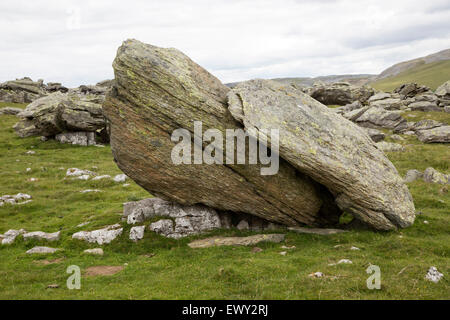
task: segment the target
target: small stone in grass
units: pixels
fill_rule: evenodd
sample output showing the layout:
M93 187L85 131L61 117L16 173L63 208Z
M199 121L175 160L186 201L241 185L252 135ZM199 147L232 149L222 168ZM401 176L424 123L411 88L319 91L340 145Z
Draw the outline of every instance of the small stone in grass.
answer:
M103 255L104 253L103 249L101 248L94 248L92 249L87 249L83 251L85 253L95 255Z
M349 249L352 250L360 250L360 248L353 246Z
M261 252L264 250L258 247L253 247L251 251L252 253L256 253Z
M324 276L325 275L321 272L317 272L309 274L309 277L314 278L320 278Z
M284 256L288 253L286 251L282 251L284 252L279 252L281 253L279 254Z
M47 286L47 288L52 289L60 288L59 287L59 285L57 284L51 284Z

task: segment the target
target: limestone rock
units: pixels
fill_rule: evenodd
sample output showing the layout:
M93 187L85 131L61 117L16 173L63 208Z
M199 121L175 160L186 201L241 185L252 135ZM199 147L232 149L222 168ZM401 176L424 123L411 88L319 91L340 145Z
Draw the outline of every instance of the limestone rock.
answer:
M144 236L145 226L135 226L137 227L132 227L130 231L129 238L130 240L137 241L143 239Z
M82 240L86 241L90 243L96 243L100 245L109 243L116 238L122 234L123 230L118 223L98 230L90 231L81 231L73 234L72 237L74 239Z
M408 83L400 86L393 91L394 93L398 93L402 98L403 99L410 97L413 97L421 93L431 91L428 87L414 83Z
M340 233L347 232L346 230L336 229L316 228L293 227L289 227L288 230L298 233L307 234L327 235L335 234Z
M156 222L150 224L149 227L150 230L159 234L163 236L169 237L174 234L174 230L173 226L174 224L172 220L168 219L163 219Z
M384 152L390 152L403 151L406 149L400 144L382 141L383 142L380 142L376 143L377 147Z
M376 229L388 230L411 225L414 220L414 205L409 191L393 165L364 132L361 128L341 117L337 117L333 111L305 94L283 86L276 82L267 80L251 80L237 85L229 94L229 109L236 119L242 121L247 130L251 132L275 128L279 129L279 155L301 171L329 189L335 197L336 202L340 208L352 214L358 219Z
M341 212L333 203L332 194L308 177L299 172L281 158L277 175L261 175L261 165L229 164L225 165L189 164L174 165L171 156L172 149L177 143L170 141L173 130L183 128L186 134L194 133L194 121L202 121L203 131L209 129L217 129L225 136L225 129L239 129L243 126L233 119L227 108L227 94L230 90L216 78L176 49L166 49L144 44L135 40L126 40L118 50L113 66L115 74L115 83L113 88L108 94L103 107L111 127L111 146L114 158L121 170L128 176L153 195L185 205L202 204L220 210L252 214L271 221L287 225L297 225L301 223L316 226L324 224L336 223ZM201 137L195 137L194 142L199 146Z
M22 235L26 233L26 230L22 229L17 230L11 229L10 229L2 235L1 243L4 245L8 244L12 244L15 240L17 236Z
M56 248L53 248L41 246L37 246L25 252L28 254L52 254L61 249Z
M29 103L45 95L46 94L45 89L42 82L40 81L35 82L29 78L22 78L24 79L19 79L5 82L0 84L0 101L6 102L21 103Z
M62 133L55 135L55 140L59 141L61 143L66 143L74 145L88 146L97 144L96 143L95 134L95 132L64 132L66 133Z
M115 182L121 183L126 181L127 177L125 174L118 174L120 175L116 175L113 179L114 183Z
M91 249L87 249L83 251L85 253L95 255L104 255L104 252L102 248L95 248Z
M425 279L431 281L435 283L437 283L443 278L443 274L438 271L436 267L432 266L433 267L430 267L425 277Z
M408 170L404 179L405 183L410 183L419 179L423 177L423 174L419 171L415 169L411 170Z
M429 167L424 171L423 176L423 180L426 182L431 183L446 184L450 184L450 174L448 175L441 173L433 168Z
M188 244L189 247L194 248L206 248L216 246L232 245L236 245L251 246L261 242L268 242L279 243L285 240L285 234L261 234L257 235L245 237L213 237L194 241Z
M368 128L364 128L364 129L366 132L374 142L378 142L384 140L384 139L386 135L381 131L376 129Z
M39 240L53 241L57 241L61 238L60 237L61 232L60 231L52 233L47 233L40 231L33 231L35 232L31 232L23 234L23 236L24 240L28 240L32 239Z

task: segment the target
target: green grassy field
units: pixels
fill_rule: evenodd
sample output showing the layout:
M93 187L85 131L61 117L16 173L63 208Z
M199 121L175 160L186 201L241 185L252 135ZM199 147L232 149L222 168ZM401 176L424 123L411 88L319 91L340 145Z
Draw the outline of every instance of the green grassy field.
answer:
M105 256L90 256L82 253L84 249L98 247L70 238L73 233L82 230L93 230L106 225L120 222L123 202L145 198L149 194L134 183L127 187L111 181L85 181L64 179L67 168L75 167L112 175L120 173L113 161L110 148L82 147L60 144L53 141L42 142L36 137L21 139L16 136L11 127L18 119L13 116L0 116L0 195L24 192L33 196L33 202L22 205L0 207L0 233L13 229L24 228L30 231L62 232L62 239L55 243L24 242L21 238L11 245L0 245L0 299L449 299L450 209L450 193L443 190L443 186L416 181L409 185L417 210L423 212L411 228L390 232L353 231L329 236L303 235L288 232L285 244L261 243L262 252L252 253L252 247L220 247L205 249L191 249L187 245L194 237L177 241L164 238L147 231L143 240L135 243L128 239L129 226L124 223L124 234L109 245L104 245ZM407 151L388 155L403 176L408 169L424 170L428 165L450 174L450 148L444 144L426 145L409 136L403 143ZM371 263L381 267L381 290L369 290L366 286L367 268ZM83 275L80 290L68 290L66 268L71 265L80 266ZM123 270L115 275L87 277L84 272L90 266L124 266ZM64 249L52 255L27 255L24 251L38 244ZM423 279L430 266L436 266L445 277L436 284ZM219 230L210 234L235 235L249 235L253 233L234 230ZM325 278L313 279L307 275L318 271L324 272ZM328 265L341 259L350 259L354 264ZM101 189L100 193L80 194L81 189ZM296 246L293 250L280 249L281 245ZM59 284L58 289L47 289L48 284ZM42 261L60 259L54 263L43 265ZM80 229L77 225L84 222L90 223ZM28 182L30 177L38 178L35 182ZM351 246L359 247L359 251L350 250ZM280 251L288 251L286 256L279 255ZM35 150L36 154L27 154L27 150Z
M387 92L391 91L405 83L416 82L427 86L434 90L446 81L450 79L450 60L445 60L421 65L419 66L401 73L395 76L379 80L369 84L375 89Z

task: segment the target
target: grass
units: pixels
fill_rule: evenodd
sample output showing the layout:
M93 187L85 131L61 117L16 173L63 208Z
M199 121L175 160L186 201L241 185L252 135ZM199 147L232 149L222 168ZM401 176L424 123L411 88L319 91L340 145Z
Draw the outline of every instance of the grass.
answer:
M419 181L409 184L417 210L423 212L411 228L390 232L353 231L329 236L304 235L288 232L285 245L295 245L297 249L289 250L286 256L280 256L281 244L262 243L258 245L264 251L251 254L251 247L221 247L205 249L190 249L186 244L197 237L179 240L167 239L147 231L144 239L135 244L128 239L129 226L121 222L125 229L123 235L108 245L104 245L105 256L89 256L81 253L85 249L99 246L70 239L73 233L82 230L93 230L99 227L120 222L123 202L145 198L150 195L131 181L129 188L110 181L83 181L64 179L66 168L75 167L112 175L120 173L113 161L110 148L83 147L64 145L51 141L43 142L35 137L21 139L16 136L11 127L18 120L13 116L0 116L0 194L30 193L34 201L25 205L0 207L0 233L13 229L24 228L30 231L62 231L62 239L55 243L24 242L21 238L11 245L0 245L0 299L449 299L450 207L450 193L440 193L442 186ZM424 145L409 136L405 141L406 152L388 154L402 175L412 168L422 170L430 165L443 172L450 173L450 148L444 144ZM78 265L82 271L91 266L109 265L124 266L124 270L112 276L82 277L80 290L68 290L66 268L71 265ZM367 268L371 263L381 267L382 290L370 290L366 288ZM38 244L64 249L53 255L32 256L25 254L26 250ZM445 278L436 284L423 279L430 266L436 266ZM235 235L248 235L252 233L233 230L219 230L210 234ZM327 265L344 258L352 260L354 264L331 266ZM35 263L39 260L61 258L61 262L45 265ZM319 270L327 276L320 279L311 279L308 275ZM101 188L101 193L81 194L79 190ZM46 289L49 284L59 284L59 289ZM91 222L81 229L77 225L87 221ZM360 251L349 250L351 246L360 247ZM29 177L40 179L35 182L28 182ZM36 151L34 155L27 154L28 149ZM155 254L151 259L145 254Z
M411 111L407 111L402 114L402 117L409 121L413 122L417 122L421 120L433 120L450 125L450 113L442 112L431 112Z
M375 89L387 92L391 92L396 88L405 83L416 82L428 86L431 90L435 90L443 83L450 79L450 60L446 60L425 64L424 64L398 74L394 76L376 81L370 84Z

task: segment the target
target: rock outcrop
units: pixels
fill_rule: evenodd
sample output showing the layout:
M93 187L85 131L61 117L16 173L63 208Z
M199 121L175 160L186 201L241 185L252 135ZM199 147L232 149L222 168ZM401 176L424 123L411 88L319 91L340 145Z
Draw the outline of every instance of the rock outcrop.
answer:
M394 166L376 146L362 129L341 117L337 117L333 111L307 95L283 86L273 81L261 80L252 80L238 84L229 94L229 108L234 117L242 123L249 132L278 128L280 132L279 139L280 155L296 168L328 188L336 198L336 202L342 210L352 213L355 217L376 229L385 230L409 226L414 222L414 207L411 196Z
M331 84L321 83L317 83L311 88L307 92L309 95L318 101L326 105L344 105L352 103L358 101L364 103L375 93L374 89L368 86L355 86L350 84L346 82L336 82Z
M203 131L216 128L225 136L225 129L240 129L244 128L231 115L227 108L227 94L230 90L216 78L176 49L163 49L134 40L127 40L119 49L113 65L115 73L115 83L104 104L104 111L111 125L111 146L115 160L123 172L152 194L164 199L187 205L203 204L219 210L249 213L270 221L290 225L306 224L311 225L336 224L341 211L334 205L332 195L324 188L280 158L278 175L261 175L261 165L227 164L218 164L212 165L202 164L190 165L186 164L174 165L171 156L172 150L176 143L171 140L171 135L175 129L185 129L183 133L193 137L195 120L202 121ZM194 144L206 146L206 142L201 143L201 137L195 136ZM224 148L222 155L226 154Z
M105 97L93 95L85 95L73 93L64 94L60 92L56 92L36 100L28 105L19 115L23 119L14 126L17 134L21 137L37 135L48 137L52 137L61 133L74 132L95 132L104 129L106 125L102 109L102 103Z
M33 101L41 97L46 95L45 87L42 80L36 82L27 77L25 78L19 79L5 82L0 84L0 101L6 102L19 103L28 103Z

